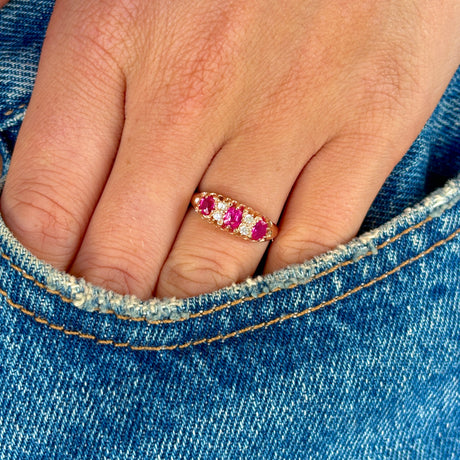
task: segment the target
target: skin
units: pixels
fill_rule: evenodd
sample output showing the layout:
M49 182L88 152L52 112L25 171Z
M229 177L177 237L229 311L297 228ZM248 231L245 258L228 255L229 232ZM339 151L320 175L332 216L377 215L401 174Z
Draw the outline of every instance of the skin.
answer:
M215 191L241 201L279 223L280 234L268 249L265 273L309 259L353 238L386 177L410 146L435 107L460 62L460 3L456 0L428 1L275 0L183 1L133 0L57 0L43 49L35 89L19 136L0 205L4 220L18 239L35 255L55 266L103 287L142 298L170 296L186 297L214 290L253 275L267 247L267 243L256 244L233 237L205 223L188 206L194 191Z

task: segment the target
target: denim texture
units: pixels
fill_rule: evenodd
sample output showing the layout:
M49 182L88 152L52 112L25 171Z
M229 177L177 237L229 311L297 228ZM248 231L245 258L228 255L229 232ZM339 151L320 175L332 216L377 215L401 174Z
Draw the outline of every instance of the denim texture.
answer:
M324 459L460 459L460 175L460 70L456 73L441 102L413 146L391 174L369 212L357 239L313 260L209 294L183 300L155 299L144 302L100 289L53 269L27 252L0 220L0 460L9 459ZM0 151L4 160L3 179L7 172L14 142L32 90L40 49L53 4L50 0L13 0L0 11Z

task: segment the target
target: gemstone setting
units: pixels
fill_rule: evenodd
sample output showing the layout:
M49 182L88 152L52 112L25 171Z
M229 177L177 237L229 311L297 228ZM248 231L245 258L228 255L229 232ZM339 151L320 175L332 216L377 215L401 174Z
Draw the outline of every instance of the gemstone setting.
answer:
M274 223L250 207L230 198L211 192L196 193L192 198L192 204L201 217L221 229L239 236L244 239L255 242L262 242L271 240L277 236L278 230Z
M254 226L252 229L252 239L258 241L264 239L267 233L268 223L263 220L259 220Z
M221 211L214 211L212 215L212 218L216 221L218 225L223 225L223 223L224 213Z
M242 220L243 211L242 207L238 208L234 206L231 206L227 211L223 219L223 225L231 228L232 231L236 230L239 226Z
M210 196L203 196L199 202L199 209L201 213L202 214L206 216L207 216L214 210L215 204L214 198L211 194Z

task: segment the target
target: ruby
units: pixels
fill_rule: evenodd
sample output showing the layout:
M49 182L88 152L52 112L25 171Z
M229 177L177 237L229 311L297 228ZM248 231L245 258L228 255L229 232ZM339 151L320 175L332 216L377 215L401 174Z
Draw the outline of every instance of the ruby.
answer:
M227 211L224 217L223 222L224 226L228 226L233 230L235 230L240 225L242 218L243 212L243 208L238 208L238 209L233 206L231 206Z
M266 236L268 224L264 221L263 220L259 220L254 226L252 230L252 239L254 240L258 240L262 239Z
M214 208L215 206L214 197L212 196L206 196L200 199L199 206L200 212L204 215L209 215Z

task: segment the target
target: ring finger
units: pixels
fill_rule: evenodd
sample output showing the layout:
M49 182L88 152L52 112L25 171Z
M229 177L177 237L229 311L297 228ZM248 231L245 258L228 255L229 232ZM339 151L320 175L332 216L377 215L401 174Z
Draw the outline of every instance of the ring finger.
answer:
M219 152L206 172L199 186L200 191L214 192L233 199L244 205L249 206L274 222L277 222L292 186L307 159L316 151L317 147L292 135L291 146L285 138L283 143L270 142L277 137L250 134L232 139ZM269 243L255 243L221 231L213 225L209 225L191 209L186 216L167 260L162 269L156 289L156 296L161 297L173 296L186 297L208 292L242 280L254 273Z

